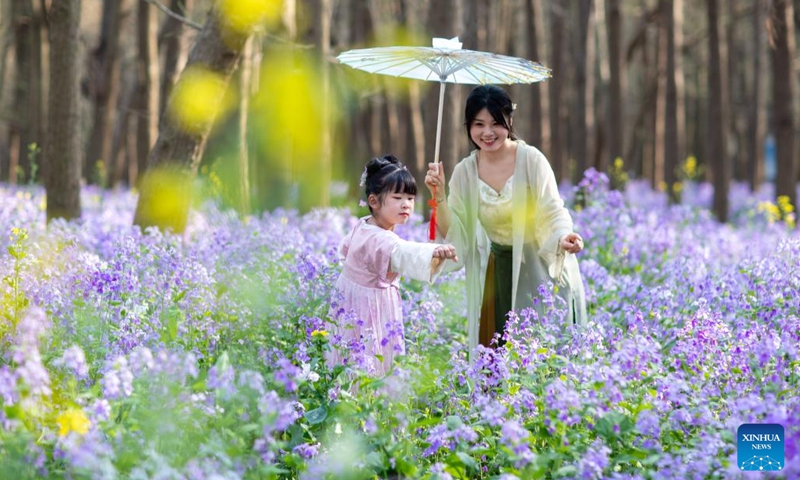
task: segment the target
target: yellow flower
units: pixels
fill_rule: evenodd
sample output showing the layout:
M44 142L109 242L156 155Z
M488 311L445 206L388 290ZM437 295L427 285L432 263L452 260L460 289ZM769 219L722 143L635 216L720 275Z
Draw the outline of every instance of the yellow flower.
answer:
M686 174L687 178L692 179L696 177L698 173L697 168L697 160L695 156L689 156L686 160L684 166L684 170Z
M790 202L788 196L783 195L778 197L777 201L781 211L784 213L790 213L794 211L794 208Z
M173 90L168 109L171 116L184 131L190 134L199 135L214 125L227 114L236 103L235 94L227 88L227 82L221 75L208 69L194 66L186 70Z
M260 27L261 25L273 23L279 19L283 8L281 0L218 0L217 4L223 20L226 25L236 31L242 33L250 32Z
M71 408L66 411L61 413L57 418L57 422L59 426L59 436L63 437L67 435L71 432L75 432L81 435L85 435L87 433L91 423L84 412L78 408Z
M327 337L329 333L327 331L323 330L314 330L311 334L312 337L323 337L323 338Z

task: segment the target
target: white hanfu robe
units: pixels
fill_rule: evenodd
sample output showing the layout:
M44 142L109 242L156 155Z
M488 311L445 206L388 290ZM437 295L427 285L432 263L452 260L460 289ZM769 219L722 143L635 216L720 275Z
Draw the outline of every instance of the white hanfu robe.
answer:
M587 315L584 287L575 255L564 252L560 246L560 239L573 231L573 221L559 194L553 171L545 156L537 149L518 140L512 184L512 237L513 243L512 308L518 310L532 305L532 296L538 296L538 288L542 282L550 281L558 285L558 293L566 302L568 310L565 321L569 323L585 324ZM447 200L452 220L445 238L437 230L437 241L455 245L460 262L448 264L446 271L466 267L466 284L468 323L468 345L471 359L478 342L480 314L486 270L489 254L489 238L479 219L479 182L476 150L456 165L449 183L450 191ZM526 276L519 275L522 268L530 270ZM521 282L521 277L531 279L529 283Z

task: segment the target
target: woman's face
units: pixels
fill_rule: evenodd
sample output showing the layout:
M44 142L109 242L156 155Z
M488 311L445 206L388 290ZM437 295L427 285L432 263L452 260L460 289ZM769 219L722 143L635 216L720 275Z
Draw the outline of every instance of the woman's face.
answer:
M480 150L487 151L495 151L501 148L509 137L509 130L504 127L493 118L488 109L484 108L475 117L470 126L470 137Z

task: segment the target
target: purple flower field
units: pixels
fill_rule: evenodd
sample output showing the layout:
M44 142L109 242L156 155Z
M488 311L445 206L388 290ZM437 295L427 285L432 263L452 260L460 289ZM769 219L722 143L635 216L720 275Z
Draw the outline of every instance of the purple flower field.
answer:
M743 185L731 188L731 223L721 226L710 215L711 188L703 184L686 184L681 205L668 206L664 195L634 182L623 192L610 191L606 177L590 170L582 183L587 202L573 211L576 227L587 243L580 257L591 321L585 330L564 330L558 298L543 295L544 317L529 309L511 316L506 348L480 351L474 364L467 361L463 274L452 274L431 285L404 283L405 328L389 326L394 335L404 336L408 351L388 378L371 377L364 345L343 343L332 331L332 322L359 322L339 310L331 289L340 269L335 247L357 218L347 209L318 210L304 216L283 210L244 219L207 201L192 212L187 231L179 236L131 227L136 195L84 189L82 222L45 225L42 188L0 186L0 478L179 479L703 479L756 478L737 466L736 430L742 423L779 423L785 428L785 465L757 477L800 479L800 236L792 226L794 213L768 202L773 193L767 188L752 196ZM398 233L423 242L428 227L419 218ZM339 349L347 364L329 368L325 359L331 349ZM572 206L573 190L565 186L561 192Z

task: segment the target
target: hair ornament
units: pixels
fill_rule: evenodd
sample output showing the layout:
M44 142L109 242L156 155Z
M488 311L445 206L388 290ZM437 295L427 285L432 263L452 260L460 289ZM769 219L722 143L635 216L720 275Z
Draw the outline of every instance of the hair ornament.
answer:
M367 168L365 167L361 175L360 180L359 187L365 187L366 183L367 173Z

